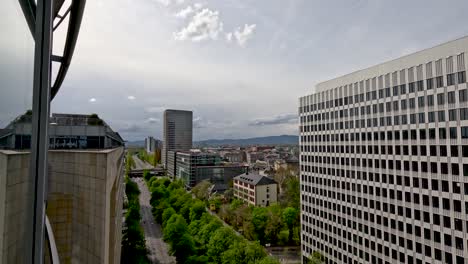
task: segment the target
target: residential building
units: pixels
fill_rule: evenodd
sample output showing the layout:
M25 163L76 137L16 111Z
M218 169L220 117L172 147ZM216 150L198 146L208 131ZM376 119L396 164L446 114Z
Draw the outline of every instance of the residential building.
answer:
M235 163L239 163L244 162L244 156L242 152L238 151L232 151L224 153L223 158L230 162Z
M264 158L264 153L262 152L247 152L246 155L246 159L247 163L252 164L253 164L258 160L263 160Z
M273 203L277 202L278 193L277 192L278 184L271 178L254 173L247 172L238 176L234 177L233 182L234 192L234 196L239 199L249 204L256 206L268 206Z
M121 236L122 232L123 164L123 140L103 122L90 125L85 115L54 115L60 119L51 119L57 122L51 125L51 149L48 153L47 215L54 235L60 262L65 263L120 263ZM10 124L10 135L7 141L12 143L13 148L0 150L0 263L23 263L26 244L26 223L31 216L27 201L32 193L33 184L29 176L30 152L23 148L29 148L26 138L30 137L30 124L20 117Z
M318 84L314 94L301 97L299 101L300 131L301 239L304 260L315 251L321 252L326 258L328 263L468 263L468 92L466 80L466 65L468 50L468 36L450 42Z
M197 184L204 180L208 180L214 184L228 184L236 176L246 172L247 166L240 164L227 164L223 163L219 154L202 152L198 150L190 150L192 151L178 152L176 154L176 178L184 180L188 188L192 188Z
M192 123L193 115L192 111L178 110L165 110L164 113L163 143L162 159L162 163L166 168L168 167L167 160L168 151L189 151L192 147Z

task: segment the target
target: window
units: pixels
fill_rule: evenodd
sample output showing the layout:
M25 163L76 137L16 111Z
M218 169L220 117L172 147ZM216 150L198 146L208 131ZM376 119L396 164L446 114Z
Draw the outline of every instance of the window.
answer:
M426 80L426 85L428 90L433 89L434 87L434 79L432 78L430 78Z
M441 94L437 94L437 103L438 105L442 105L445 104L445 97L444 93L439 93Z
M398 96L399 92L399 87L398 86L394 86L393 89L393 96Z
M402 84L401 86L400 84L400 94L406 94L406 84Z
M423 91L424 89L424 83L421 79L419 82L418 80L416 84L417 86L417 90L419 91Z
M406 110L407 108L407 100L403 99L402 101L401 99L401 108L402 110Z
M462 89L464 90L460 90L459 93L459 100L460 102L464 102L468 101L468 89Z
M450 131L450 138L452 139L456 139L457 137L457 131L456 127L451 127L449 131Z
M451 109L453 110L449 110L449 121L456 121L457 119L456 112L457 114L456 109Z
M435 122L435 112L429 112L428 115L428 122L432 123Z
M447 86L450 86L455 84L455 74L453 73L451 74L447 74Z
M447 96L448 104L455 104L455 92L453 91L449 92L448 91Z
M445 122L445 111L441 110L443 111L439 111L437 112L438 114L438 122Z
M421 124L425 123L425 113L420 113L418 114L419 124Z
M422 97L418 97L418 107L420 108L424 108L425 104L425 100L424 96L420 96Z
M439 88L444 86L443 76L442 78L442 76L438 76L437 78L436 76L436 88Z
M468 120L468 108L463 108L459 109L460 111L460 120Z
M466 127L461 127L461 138L464 139L468 139L468 127L464 126Z
M409 89L408 87L409 93L414 93L415 91L415 84L416 83L413 82L409 83Z
M427 105L429 106L433 106L434 104L434 96L432 95L428 95L427 98Z
M439 128L439 139L446 139L447 137L447 135L446 128Z
M460 72L458 72L458 83L465 83L466 81L466 72L464 71Z
M409 101L409 107L410 109L414 109L416 105L415 102L415 98L410 98Z

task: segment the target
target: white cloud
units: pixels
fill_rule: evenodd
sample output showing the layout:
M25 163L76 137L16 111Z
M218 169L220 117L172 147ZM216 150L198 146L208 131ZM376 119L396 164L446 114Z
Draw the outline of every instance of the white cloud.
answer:
M195 3L194 5L194 9L198 11L199 10L205 5L202 3Z
M256 24L250 24L252 25L245 24L243 30L240 29L242 28L237 28L234 32L233 34L238 44L242 47L244 47L246 43L252 36L256 27Z
M184 28L179 31L174 33L174 38L177 40L190 40L194 42L197 42L209 39L216 40L218 36L223 30L223 24L219 18L219 12L215 11L205 8L194 15L188 25Z
M90 97L89 102L93 103L97 101L97 99L95 98L91 98Z
M135 96L131 95L127 97L129 101L130 100L134 100L137 98Z
M157 2L158 2L158 3L163 5L165 6L169 6L171 4L171 0L153 0Z
M232 42L233 33L231 32L227 32L225 36L226 36L226 41L230 43Z
M152 117L149 118L145 120L147 121L145 122L150 123L156 123L160 121L160 119Z
M191 6L187 6L186 8L181 10L175 14L175 17L182 18L186 18L190 15L195 11Z

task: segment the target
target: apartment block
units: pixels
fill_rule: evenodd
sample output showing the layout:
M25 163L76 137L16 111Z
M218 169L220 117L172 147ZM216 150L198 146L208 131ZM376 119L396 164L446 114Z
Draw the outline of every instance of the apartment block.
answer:
M238 176L234 177L233 182L234 192L234 196L239 199L249 204L256 206L268 206L273 203L276 203L278 198L278 184L271 178L254 173L247 172Z
M304 260L317 250L326 257L328 263L445 263L468 264L468 89L466 81L466 62L468 58L468 36L450 42L318 84L313 94L299 98L300 134L301 231L302 252Z

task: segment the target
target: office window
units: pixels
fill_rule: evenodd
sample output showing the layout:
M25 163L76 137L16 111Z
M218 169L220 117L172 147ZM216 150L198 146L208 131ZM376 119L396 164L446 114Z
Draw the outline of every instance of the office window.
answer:
M438 113L438 122L445 122L445 111L444 110L436 112Z
M459 90L459 100L460 102L464 102L468 101L468 89L462 89L464 90Z
M443 76L440 76L436 77L436 88L439 88L444 86Z
M449 92L448 91L447 96L448 104L455 104L455 92L453 91Z
M408 86L409 88L408 89L409 93L411 93L415 92L415 83L413 82L409 83Z
M428 115L428 122L432 123L435 122L435 112L429 112Z
M418 107L420 108L424 108L425 104L425 97L423 96L419 97L418 98Z
M460 111L460 120L468 120L468 108L463 108L459 109Z
M451 127L449 130L451 140L452 139L456 139L457 137L457 131L456 127Z
M453 73L451 74L447 74L447 86L450 86L455 84L455 74Z
M466 127L461 127L461 138L464 139L468 139L468 127L464 126Z
M447 135L446 128L439 128L439 139L446 139L447 137Z
M400 94L406 94L406 84L402 84L401 86L400 84Z
M449 121L456 121L457 119L456 113L457 113L456 109L451 109L453 110L449 110Z
M464 71L460 72L458 72L458 83L465 83L466 81L466 72Z
M427 98L427 104L429 107L434 105L434 95L428 95Z
M417 90L419 91L423 91L424 89L424 83L421 79L420 81L417 81L416 86L417 86Z
M428 90L433 89L434 87L434 79L432 78L430 78L426 80L426 85Z
M437 94L437 103L438 105L442 105L445 104L445 94L443 93L439 93L441 94Z

